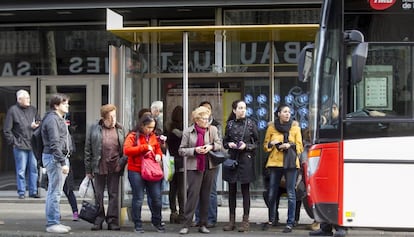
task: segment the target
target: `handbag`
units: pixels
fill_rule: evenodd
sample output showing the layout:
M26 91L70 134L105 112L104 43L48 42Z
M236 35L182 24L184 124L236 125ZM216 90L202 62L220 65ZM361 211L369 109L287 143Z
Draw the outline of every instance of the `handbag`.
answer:
M39 172L39 177L40 175L39 180L40 180L39 183L39 187L40 187L46 190L48 189L48 177L47 173L46 168L42 167L40 167Z
M163 171L159 163L155 160L153 156L149 155L145 155L142 159L141 170L141 176L144 180L152 182L160 181L163 177L164 176Z
M237 159L226 158L223 163L223 168L229 170L236 170L238 166L238 163ZM241 139L239 139L241 140L237 143L240 144L240 142L244 140L245 132L246 132L247 122L247 118L244 123L244 126ZM238 152L236 157L237 157L241 154Z
M283 164L283 168L285 169L289 169L296 168L296 162L297 156L296 149L292 147L284 151Z
M236 160L230 159L232 158L226 158L228 159L224 160L223 164L223 168L226 169L230 170L234 170L236 169L238 165L238 161Z
M218 165L222 163L231 156L226 152L220 151L214 151L210 150L208 153L211 158L211 162L212 160L213 164Z
M95 223L96 218L99 214L100 205L97 202L96 194L94 186L92 179L90 179L90 182L92 186L94 193L95 197L94 201L95 203L90 202L85 200L82 201L82 206L78 217L90 223Z
M141 170L141 176L143 180L154 182L159 181L164 177L163 170L160 165L155 159L155 155L153 151L149 151L142 157ZM139 139L139 134L137 131L135 139L135 144L138 146L140 144Z

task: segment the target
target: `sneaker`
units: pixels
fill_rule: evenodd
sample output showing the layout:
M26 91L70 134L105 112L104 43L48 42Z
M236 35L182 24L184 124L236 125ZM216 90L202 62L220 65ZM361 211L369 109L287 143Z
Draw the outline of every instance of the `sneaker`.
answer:
M200 228L199 226L199 232L202 233L206 234L210 233L210 229L209 231L205 226L201 226Z
M31 198L36 198L37 199L42 197L40 195L36 193L37 194L32 194L28 196Z
M282 233L283 232L284 233L288 233L292 232L292 226L288 225L283 229Z
M78 212L74 212L73 215L73 219L72 217L73 221L78 221L79 220L79 216Z
M144 228L143 230L142 226L137 226L134 228L134 232L139 233L144 233Z
M64 228L65 228L70 232L72 230L70 226L62 225L64 224L58 224L61 226Z
M154 225L153 223L153 227L157 230L156 231L160 233L164 233L165 231L165 226L160 223L159 225Z
M335 234L332 236L337 237L345 237L347 233L346 230L341 228L341 229L336 230Z
M25 199L25 196L24 195L20 195L19 194L18 199Z
M46 228L46 232L51 233L58 233L62 234L70 232L68 230L68 229L59 224L55 224L55 225L50 226Z
M184 235L189 233L189 228L183 227L185 228L182 228L179 232L180 235Z

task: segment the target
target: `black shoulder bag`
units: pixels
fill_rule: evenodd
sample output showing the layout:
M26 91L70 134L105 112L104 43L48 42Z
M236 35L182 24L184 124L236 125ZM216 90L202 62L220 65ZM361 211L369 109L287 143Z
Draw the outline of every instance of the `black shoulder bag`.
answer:
M94 185L92 179L90 179L90 182L92 186L94 193L95 198L94 203L84 200L82 202L82 206L78 217L90 223L94 224L97 216L98 216L100 207L99 202L98 204L97 199Z

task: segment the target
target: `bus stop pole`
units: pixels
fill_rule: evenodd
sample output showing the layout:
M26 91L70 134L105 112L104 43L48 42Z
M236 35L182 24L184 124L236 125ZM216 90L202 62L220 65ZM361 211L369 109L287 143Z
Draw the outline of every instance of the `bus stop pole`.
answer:
M183 125L185 129L186 127L187 129L189 120L188 119L189 110L188 105L188 99L187 101L188 95L188 32L183 32L183 93L182 97L183 101ZM183 187L184 189L184 206L186 205L187 197L187 157L184 156L184 162L183 166L184 170L184 175L183 179L184 183Z

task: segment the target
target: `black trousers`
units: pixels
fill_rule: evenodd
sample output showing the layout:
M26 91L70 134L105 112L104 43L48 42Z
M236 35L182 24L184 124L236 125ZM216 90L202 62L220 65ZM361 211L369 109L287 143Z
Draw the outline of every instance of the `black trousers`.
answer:
M176 213L177 211L177 198L178 200L178 210L180 215L184 215L184 197L185 193L184 186L184 173L182 172L175 172L172 179L170 183L169 198L169 202L171 213Z
M100 205L100 211L98 216L95 221L95 224L101 225L105 220L107 224L114 224L119 225L119 211L118 198L119 194L118 189L119 191L119 177L120 179L119 173L110 173L107 175L103 175L95 174L94 181L97 201ZM109 199L107 211L105 216L104 203L104 192L106 186L107 190Z

